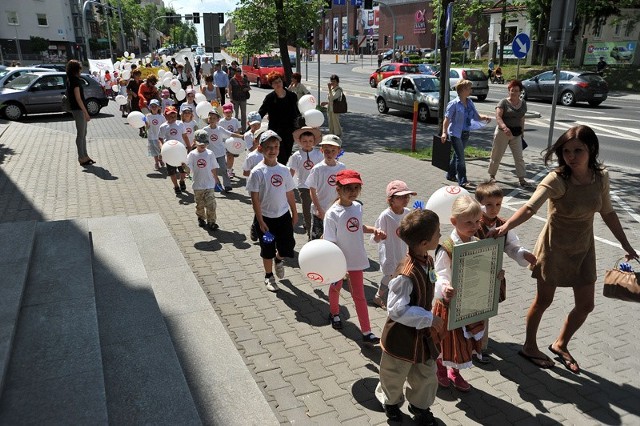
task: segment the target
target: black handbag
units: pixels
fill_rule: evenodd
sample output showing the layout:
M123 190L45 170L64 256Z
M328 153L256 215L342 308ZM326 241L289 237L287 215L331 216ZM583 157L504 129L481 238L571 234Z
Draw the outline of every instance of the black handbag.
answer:
M520 136L522 133L522 127L511 127L507 126L511 132L513 136Z
M348 110L346 98L343 93L341 96L337 99L333 100L332 111L337 114L347 113L347 108Z

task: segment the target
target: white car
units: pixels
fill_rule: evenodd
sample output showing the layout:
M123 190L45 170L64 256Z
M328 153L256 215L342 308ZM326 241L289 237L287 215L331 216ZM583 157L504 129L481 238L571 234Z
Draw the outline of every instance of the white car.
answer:
M48 71L55 72L58 70L45 68L35 67L8 67L0 71L0 88L4 87L14 79L19 77L28 73L37 72L43 72Z
M196 55L200 56L205 54L205 48L200 46L199 46L195 48L195 55Z

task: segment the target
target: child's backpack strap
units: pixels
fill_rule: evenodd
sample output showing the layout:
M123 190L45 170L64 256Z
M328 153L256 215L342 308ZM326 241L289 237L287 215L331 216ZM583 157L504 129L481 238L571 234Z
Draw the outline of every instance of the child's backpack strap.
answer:
M451 259L454 245L453 240L449 237L446 239L440 244L437 246L435 254L437 255L440 249L444 249Z

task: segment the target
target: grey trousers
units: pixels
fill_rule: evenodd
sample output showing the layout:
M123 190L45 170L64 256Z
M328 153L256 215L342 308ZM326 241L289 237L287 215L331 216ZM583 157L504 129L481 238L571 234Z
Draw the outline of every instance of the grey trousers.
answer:
M78 154L78 159L82 159L88 157L87 150L87 143L86 139L87 129L87 122L84 117L83 110L72 110L71 112L74 118L77 132L76 141L77 150Z

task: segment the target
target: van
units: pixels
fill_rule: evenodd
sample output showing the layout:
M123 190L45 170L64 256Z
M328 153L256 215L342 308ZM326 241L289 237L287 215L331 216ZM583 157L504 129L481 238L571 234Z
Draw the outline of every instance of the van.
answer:
M267 76L270 72L275 71L284 75L284 70L281 59L278 55L259 54L243 58L241 67L243 73L250 82L255 82L258 87L269 86L267 79Z

